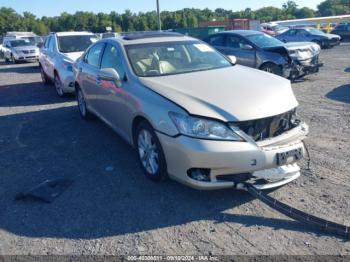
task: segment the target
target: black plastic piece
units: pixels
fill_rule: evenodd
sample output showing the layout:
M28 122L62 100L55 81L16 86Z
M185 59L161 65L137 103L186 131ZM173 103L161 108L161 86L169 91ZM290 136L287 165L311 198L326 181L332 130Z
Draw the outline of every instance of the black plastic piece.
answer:
M16 200L29 199L35 199L40 200L47 203L51 203L67 189L73 182L72 180L65 178L60 179L48 180L47 180L36 186L30 190L26 192L17 194L15 198Z
M298 210L271 197L261 191L257 189L252 185L246 184L247 189L250 194L255 197L270 207L291 218L304 224L312 227L319 230L329 233L334 234L350 239L350 228L346 226L323 219L306 213L302 211Z

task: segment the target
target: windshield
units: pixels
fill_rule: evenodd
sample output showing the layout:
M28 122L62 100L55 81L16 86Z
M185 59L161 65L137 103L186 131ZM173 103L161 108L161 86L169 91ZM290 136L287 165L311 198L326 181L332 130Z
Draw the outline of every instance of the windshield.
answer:
M14 40L12 41L11 42L11 46L14 47L26 46L30 46L32 45L29 41L25 40Z
M63 53L78 52L82 52L86 50L90 45L98 40L96 36L94 35L71 35L69 36L59 36L58 39L58 47L59 51Z
M283 46L283 42L273 37L266 34L256 34L252 35L247 35L246 38L260 48L268 48L280 46Z
M33 45L37 45L43 43L42 38L38 36L33 36L35 37L22 37L20 38L29 42Z
M199 41L187 41L185 42L168 42L133 45L126 46L128 57L131 64L136 75L144 77L168 75L178 74L215 69L231 66L231 63L226 60L223 56L209 46Z
M309 28L305 30L307 31L313 35L325 35L325 33L317 29L312 28Z

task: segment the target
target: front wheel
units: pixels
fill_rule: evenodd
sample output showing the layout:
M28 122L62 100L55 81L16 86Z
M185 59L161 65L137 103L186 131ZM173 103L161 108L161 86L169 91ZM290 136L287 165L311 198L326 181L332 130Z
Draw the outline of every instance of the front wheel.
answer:
M135 145L137 149L138 157L141 167L146 177L153 181L157 182L163 180L167 177L167 170L165 157L160 143L156 134L151 126L146 121L142 121L138 126L136 130L135 141Z
M15 63L16 65L17 61L13 55L11 53L11 61L14 65Z
M282 75L282 71L280 67L278 65L271 63L267 63L263 65L260 69L263 71L274 74L282 76L280 75Z
M40 67L40 71L42 82L44 85L48 85L50 81L49 80L47 76L42 67L41 65Z

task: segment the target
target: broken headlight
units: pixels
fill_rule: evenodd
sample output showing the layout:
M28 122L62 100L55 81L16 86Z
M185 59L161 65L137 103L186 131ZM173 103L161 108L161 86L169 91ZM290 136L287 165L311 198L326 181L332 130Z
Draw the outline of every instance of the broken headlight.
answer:
M244 141L242 138L227 126L225 124L218 121L198 117L194 117L178 113L173 112L169 112L169 116L181 134L192 137L206 139L216 140L239 141Z

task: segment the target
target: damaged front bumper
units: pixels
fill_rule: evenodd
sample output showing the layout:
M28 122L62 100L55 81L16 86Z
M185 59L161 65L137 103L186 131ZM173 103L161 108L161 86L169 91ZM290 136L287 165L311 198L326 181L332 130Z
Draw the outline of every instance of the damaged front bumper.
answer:
M322 67L324 63L319 62L319 60L318 55L314 57L309 59L301 60L292 60L291 63L289 72L289 76L288 78L293 81L301 78L307 75L312 74L319 72L320 67Z
M261 141L256 141L247 134L240 133L247 142L236 142L194 139L186 136L170 137L160 133L157 133L163 148L167 163L167 170L170 177L180 182L197 189L208 190L231 188L240 183L247 182L252 183L257 189L264 189L275 188L286 184L296 179L300 176L300 170L297 163L305 153L303 141L308 133L308 126L302 122L300 125L276 137L265 139ZM285 158L283 162L276 161L279 154L285 154ZM300 155L294 155L296 151L300 151Z

